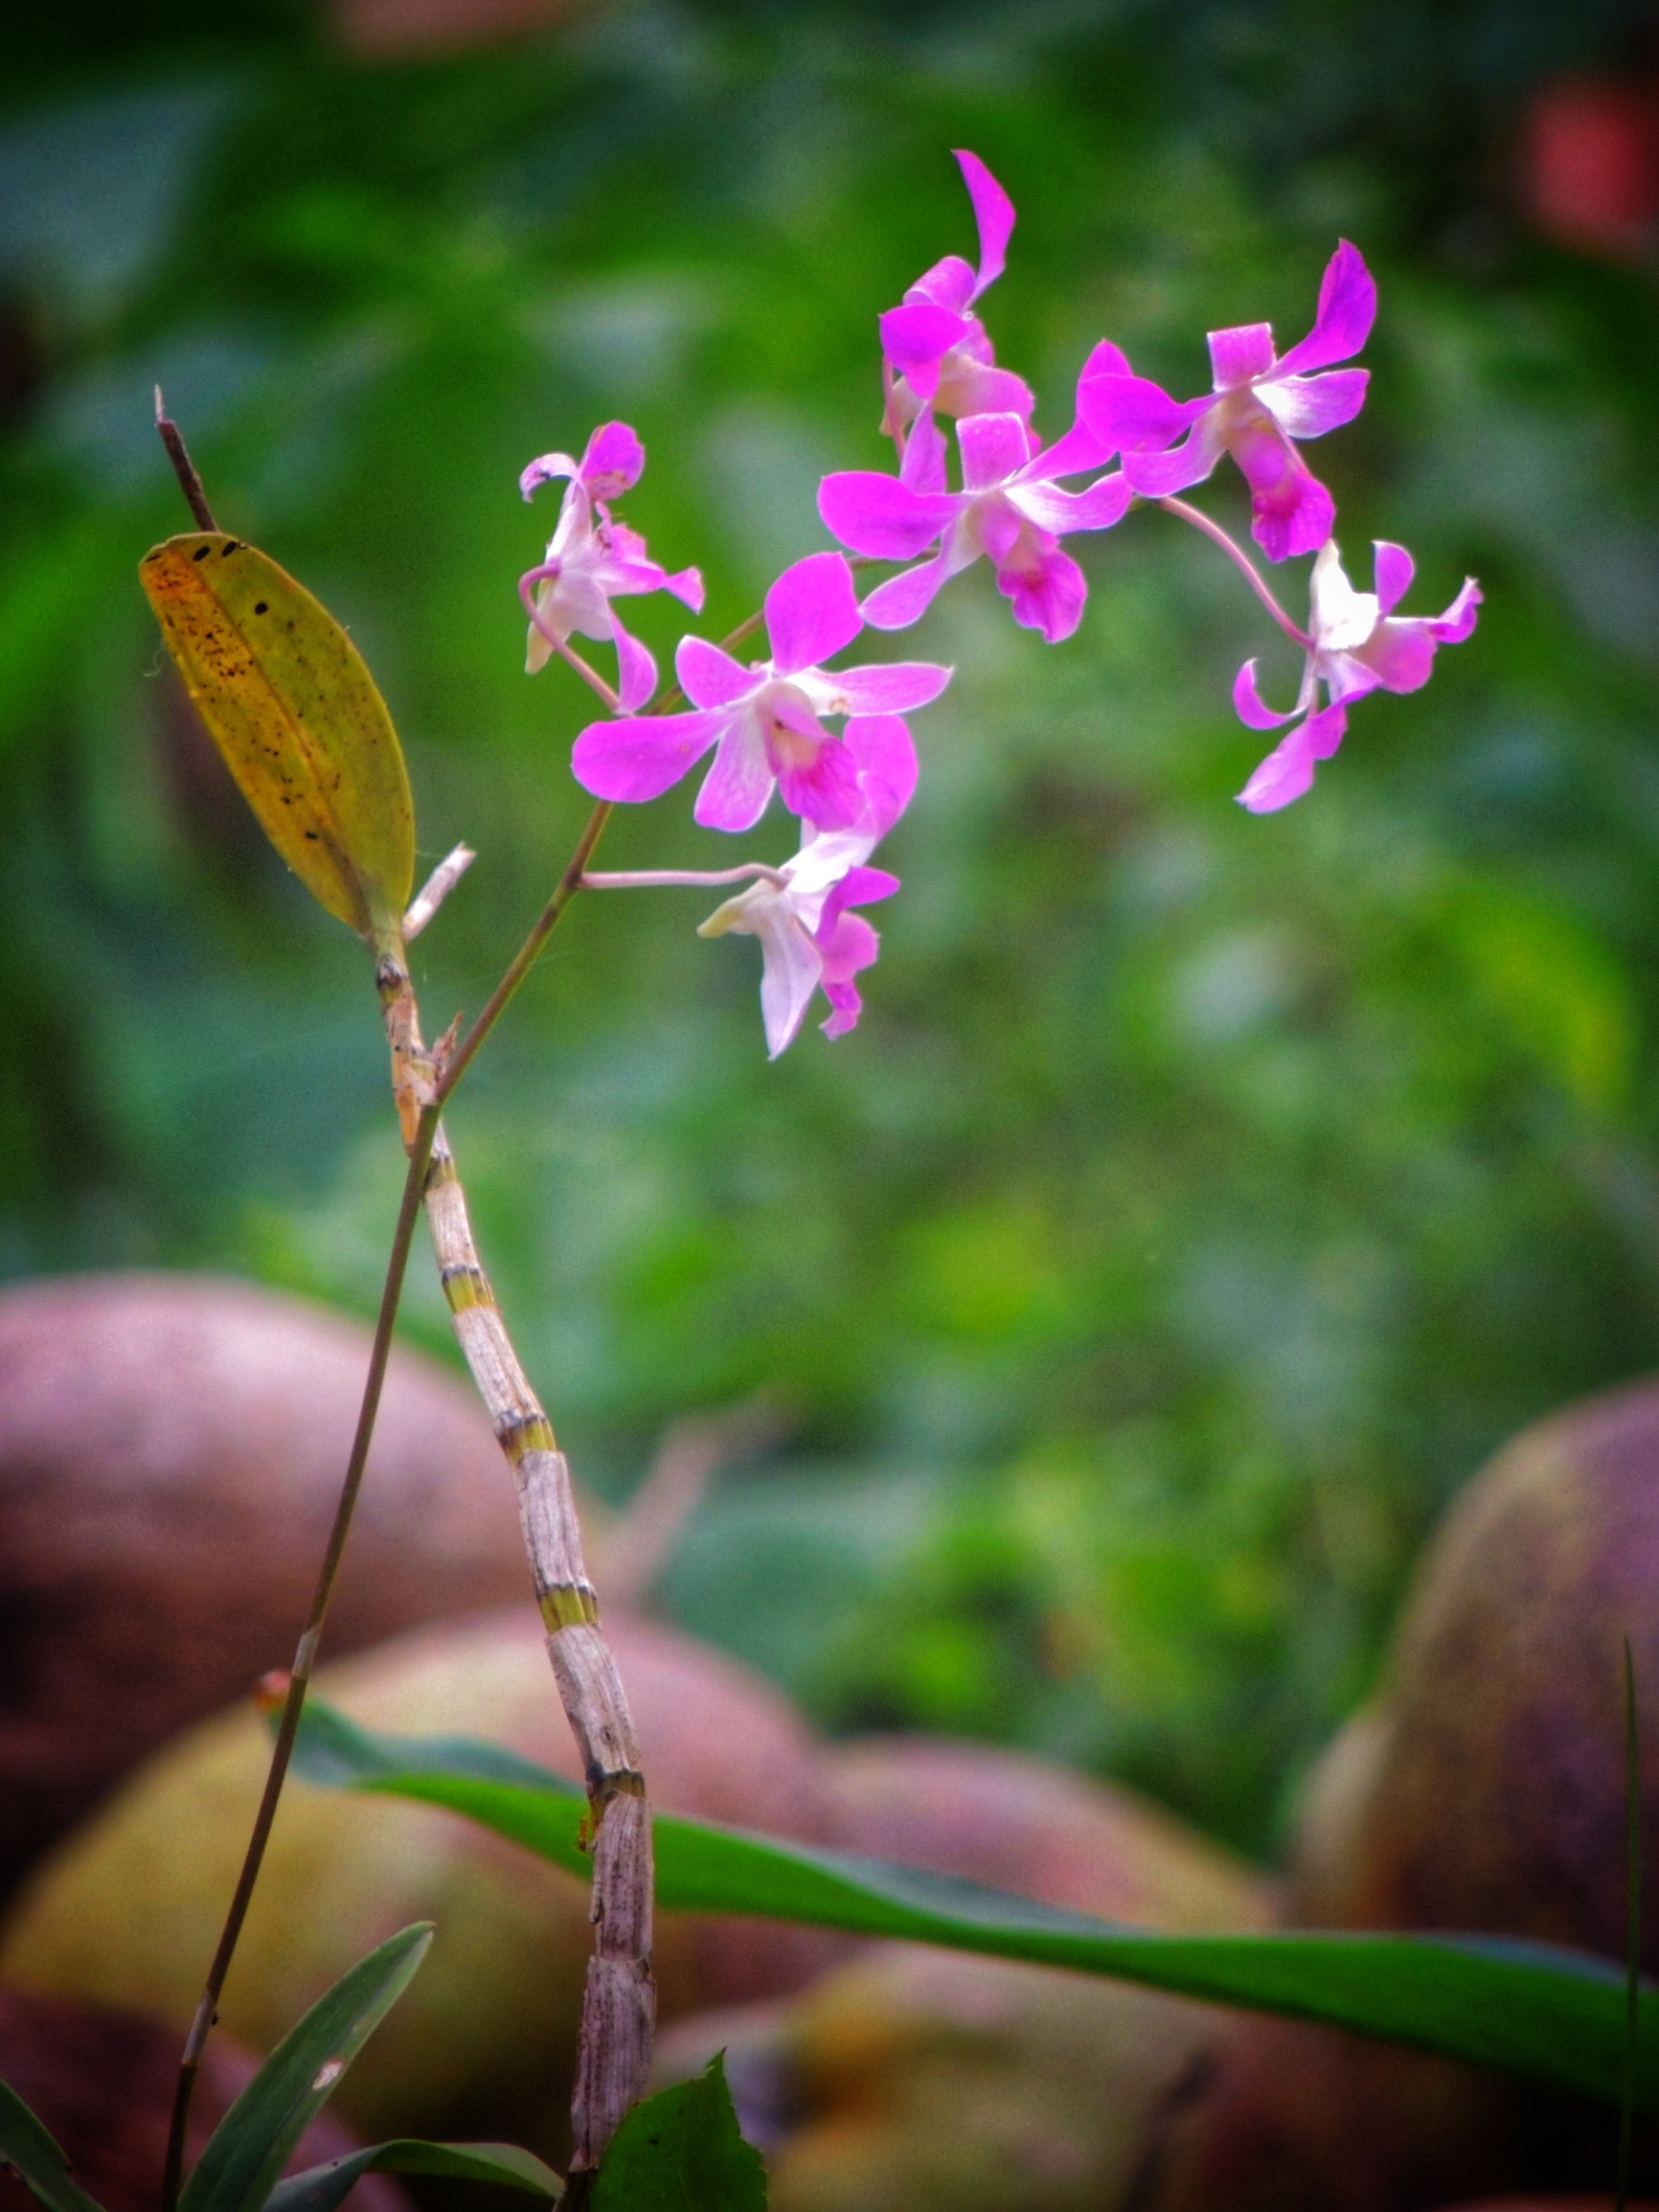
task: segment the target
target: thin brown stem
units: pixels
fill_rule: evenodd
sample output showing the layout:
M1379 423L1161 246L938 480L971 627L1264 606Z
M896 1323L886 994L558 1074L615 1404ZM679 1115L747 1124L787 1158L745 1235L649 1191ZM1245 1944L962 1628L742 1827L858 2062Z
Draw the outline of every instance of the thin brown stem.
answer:
M376 1419L407 1265L438 1126L437 1106L427 1106L420 1116L384 1279L380 1308L352 1449L310 1608L297 1648L264 1788L227 1915L184 2048L170 2123L163 2192L164 2212L173 2212L180 2187L191 2106L203 2054L259 1875L294 1746L305 1700L361 1484Z
M187 502L201 531L217 534L217 526L201 482L177 425L166 413L162 391L159 383L154 389L156 427L169 456Z
M1266 611L1289 638L1306 650L1314 650L1313 639L1290 619L1250 559L1224 529L1198 509L1173 495L1159 498L1156 504L1201 532L1223 551L1243 575Z

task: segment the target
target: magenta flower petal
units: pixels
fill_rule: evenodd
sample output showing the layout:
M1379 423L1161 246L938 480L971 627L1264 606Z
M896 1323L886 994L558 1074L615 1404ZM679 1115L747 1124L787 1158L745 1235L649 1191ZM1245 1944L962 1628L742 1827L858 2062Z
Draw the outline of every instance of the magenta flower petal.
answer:
M1118 448L1100 436L1081 417L1080 411L1071 428L1034 457L1024 473L1047 481L1101 467L1113 457Z
M1208 395L1189 402L1178 402L1149 379L1126 375L1085 375L1078 389L1078 407L1083 420L1109 452L1155 452L1166 447L1215 403Z
M769 759L784 803L791 811L812 822L821 832L850 829L858 821L864 803L853 757L841 740L827 737L803 757L791 747L785 755L781 748Z
M655 692L657 680L656 662L648 649L628 632L612 614L613 635L618 656L619 695L623 707L632 715L648 703Z
M618 421L598 427L589 439L580 468L580 478L595 500L610 501L619 497L638 481L646 463L645 447L630 425Z
M951 254L932 265L904 294L905 305L926 304L941 307L965 318L975 293L976 272L961 256Z
M579 475L580 465L571 455L559 451L554 451L536 458L522 470L518 482L521 494L528 501L542 483L562 478L574 478Z
M1027 422L1034 409L1034 397L1029 385L1016 373L966 359L955 350L942 365L936 388L938 403L943 410L963 419L994 412L1014 413Z
M920 619L954 570L949 566L950 551L948 544L932 559L907 570L877 586L862 602L863 618L870 627L885 631L906 628Z
M966 149L955 149L974 212L979 237L980 254L974 298L1005 271L1007 247L1016 217L1012 201L979 157Z
M831 676L846 706L832 709L855 715L895 715L929 704L940 696L950 681L952 671L948 667L926 663L871 664L832 673Z
M932 409L924 407L906 438L899 469L899 481L912 492L925 496L945 494L947 490L946 460L947 441L936 422Z
M1387 617L1411 584L1415 574L1415 561L1407 549L1390 541L1374 541L1375 564L1375 588L1380 615Z
M1288 437L1303 439L1318 437L1353 420L1362 408L1371 373L1365 369L1339 370L1308 378L1272 378L1257 387L1257 396Z
M595 796L625 803L639 803L654 799L676 783L731 724L725 714L687 713L598 721L580 731L573 751L572 767L578 781Z
M1207 334L1215 389L1219 392L1265 376L1275 365L1271 324L1260 323L1213 331Z
M1015 413L977 415L958 422L957 435L965 490L976 491L1001 483L1026 466L1033 450L1026 425Z
M854 763L865 803L861 827L876 838L884 836L906 809L918 781L918 762L908 724L898 715L852 716L844 726L844 741Z
M1235 438L1230 450L1252 490L1253 535L1271 561L1316 551L1329 537L1336 513L1329 492L1312 476L1294 445L1276 429L1262 423Z
M756 690L761 679L754 671L744 667L718 647L689 634L681 639L675 654L675 672L680 687L697 707L707 709L728 707Z
M1011 600L1015 620L1023 626L1038 630L1050 644L1073 635L1080 621L1087 595L1086 582L1079 567L1068 555L1057 548L1044 553L1034 566L1024 570L999 569L996 579L999 590Z
M1298 710L1294 708L1285 713L1275 712L1261 700L1256 683L1257 661L1252 657L1241 668L1234 685L1233 701L1239 718L1249 727L1262 731L1278 727L1294 718Z
M823 478L817 498L820 515L830 532L857 554L882 559L912 560L933 542L957 508L958 501L948 493L920 494L898 479L877 471L840 471Z
M694 613L701 613L704 602L704 584L698 568L692 566L664 577L662 586L677 598Z
M930 302L918 302L888 310L880 316L878 326L884 357L905 376L920 398L928 399L937 383L939 364L945 353L968 335L969 325L966 317ZM918 379L925 376L933 380L925 392Z
M765 595L764 615L773 650L773 666L780 674L791 674L830 657L857 635L863 621L845 557L833 551L807 556L783 572Z
M1379 686L1396 693L1407 693L1422 687L1429 680L1438 642L1429 624L1420 619L1385 619L1379 622L1368 641L1352 656L1371 676L1373 687ZM1354 696L1354 689L1343 686L1343 698Z
M1206 426L1200 423L1180 444L1166 453L1125 450L1121 471L1134 492L1149 498L1161 498L1187 490L1207 478L1214 469L1223 448L1202 434Z
M1428 626L1437 642L1444 644L1465 642L1474 629L1477 610L1483 600L1483 595L1474 578L1466 578L1457 597L1441 617L1432 619Z
M1359 251L1343 239L1324 273L1313 330L1276 363L1278 375L1303 374L1351 357L1364 346L1374 324L1376 307L1376 287Z
M1079 374L1080 378L1110 375L1129 376L1133 374L1126 354L1113 342L1102 339L1090 352Z
M1346 729L1346 710L1340 703L1332 704L1295 727L1256 769L1238 800L1250 811L1261 813L1278 810L1305 794L1312 785L1317 762L1335 754Z
M702 718L718 722L721 733L714 761L693 807L693 817L699 825L739 834L753 827L765 810L774 786L773 770L752 716L734 719L729 717Z
M1111 527L1123 518L1133 495L1128 481L1119 471L1078 492L1067 492L1051 483L1042 482L1011 486L1006 496L1014 507L1041 529L1057 535L1079 530L1098 530Z

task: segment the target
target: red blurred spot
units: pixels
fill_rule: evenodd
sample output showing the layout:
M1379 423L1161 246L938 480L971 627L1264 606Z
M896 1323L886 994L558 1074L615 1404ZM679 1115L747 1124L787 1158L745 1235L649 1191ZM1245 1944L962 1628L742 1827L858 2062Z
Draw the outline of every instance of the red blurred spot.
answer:
M1527 214L1539 230L1557 243L1624 259L1641 256L1652 245L1659 223L1659 86L1609 79L1565 78L1549 82L1535 95L1527 113L1523 129L1521 191Z

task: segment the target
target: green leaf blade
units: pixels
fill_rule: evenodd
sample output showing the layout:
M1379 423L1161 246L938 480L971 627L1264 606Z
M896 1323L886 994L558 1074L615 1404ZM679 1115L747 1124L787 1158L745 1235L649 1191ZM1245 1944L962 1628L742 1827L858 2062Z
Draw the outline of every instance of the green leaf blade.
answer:
M179 2212L261 2212L301 2135L326 2103L365 2042L417 1973L433 1937L431 1924L418 1924L393 1936L351 1969L310 2009L266 2061L219 2123L180 2196Z
M1501 1937L1312 1931L1175 1936L1124 1927L904 1866L659 1814L654 1822L658 1904L666 1909L758 1915L1073 1969L1215 2002L1312 2019L1617 2101L1625 2076L1628 2029L1624 1973L1616 1963L1558 1948ZM489 1745L463 1745L449 1763L431 1759L431 1745L365 1731L331 1712L328 1780L444 1806L579 1874L588 1871L579 1841L582 1801L560 1777L518 1778L521 1765ZM1659 2113L1659 1992L1645 1984L1640 1995L1639 2107ZM309 1770L307 1717L297 1766Z
M0 2163L11 2167L47 2212L102 2212L102 2206L74 2181L67 2159L48 2130L23 2099L4 2082L0 2082Z
M448 2144L400 2137L347 2155L279 2182L267 2201L265 2212L333 2212L364 2174L398 2173L501 2185L552 2202L564 2193L560 2178L527 2151L516 2146L487 2143Z
M724 2073L723 2054L717 2054L703 2074L645 2100L626 2114L600 2166L593 2189L593 2212L766 2212L765 2171L759 2153L742 2136Z

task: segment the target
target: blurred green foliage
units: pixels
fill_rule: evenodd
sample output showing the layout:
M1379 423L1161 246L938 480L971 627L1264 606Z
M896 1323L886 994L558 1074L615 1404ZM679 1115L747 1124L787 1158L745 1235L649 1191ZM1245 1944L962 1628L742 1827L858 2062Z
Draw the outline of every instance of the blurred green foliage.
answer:
M580 901L451 1115L486 1252L533 1368L590 1480L620 1494L665 1419L768 1384L798 1418L789 1449L719 1486L669 1577L678 1616L773 1669L827 1721L989 1731L1146 1782L1222 1833L1263 1846L1300 1764L1366 1687L1401 1578L1442 1501L1506 1432L1565 1399L1651 1363L1658 1322L1659 589L1652 284L1530 240L1509 209L1508 152L1528 89L1553 70L1624 58L1640 23L1624 9L1239 2L1229 7L591 7L545 39L429 61L352 61L292 11L23 13L0 120L0 785L9 834L0 884L0 1267L220 1264L369 1310L401 1176L374 999L361 949L283 877L180 708L132 572L146 545L186 522L149 425L156 378L193 438L221 519L290 565L354 629L403 733L428 859L464 835L482 856L417 952L429 1019L477 1006L554 879L586 809L566 769L584 697L557 667L528 682L514 585L552 522L515 494L523 462L625 414L651 451L629 514L666 562L704 565L714 633L744 615L777 565L823 542L812 493L827 466L881 466L874 319L931 260L972 239L949 148L974 146L1014 192L1022 221L988 319L1057 432L1082 355L1105 332L1178 391L1202 388L1205 327L1265 317L1299 336L1336 235L1361 242L1383 285L1368 413L1318 450L1360 582L1372 535L1409 542L1431 610L1473 569L1489 592L1480 630L1415 697L1368 701L1309 800L1262 821L1231 804L1260 749L1227 701L1244 652L1283 690L1289 659L1225 562L1155 513L1087 544L1089 616L1063 648L1017 631L982 572L955 587L914 644L960 672L919 725L924 782L889 852L901 877L857 1034L764 1061L752 944L697 941L695 893ZM717 864L732 851L691 826L688 786L608 835L609 865ZM407 1327L445 1346L443 1304L422 1278ZM773 815L743 850L782 858L787 826ZM635 603L661 654L676 609ZM1199 495L1237 522L1233 484Z

